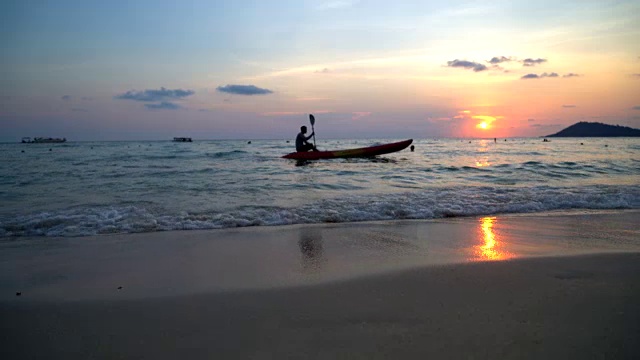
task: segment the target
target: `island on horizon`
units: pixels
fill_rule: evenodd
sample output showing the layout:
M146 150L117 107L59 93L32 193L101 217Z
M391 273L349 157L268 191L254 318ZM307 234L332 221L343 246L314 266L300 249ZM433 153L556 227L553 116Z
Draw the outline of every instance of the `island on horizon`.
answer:
M595 122L578 122L554 134L545 136L546 137L640 137L640 129L636 129L629 127L617 125L611 125Z

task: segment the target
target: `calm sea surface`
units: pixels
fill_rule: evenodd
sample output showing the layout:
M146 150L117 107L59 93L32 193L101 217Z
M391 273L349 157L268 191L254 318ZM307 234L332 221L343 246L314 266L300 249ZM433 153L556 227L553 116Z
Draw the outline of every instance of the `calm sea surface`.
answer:
M340 159L315 161L303 165L279 157L291 151L294 145L283 140L245 141L195 141L191 143L157 142L72 142L61 144L0 144L0 237L39 236L76 236L96 234L220 228L229 227L398 219L420 219L573 209L640 209L640 138L585 138L553 139L549 142L530 137L526 139L472 140L448 139L415 140L415 153L408 150L371 159ZM393 140L319 140L320 149L342 149L368 146Z

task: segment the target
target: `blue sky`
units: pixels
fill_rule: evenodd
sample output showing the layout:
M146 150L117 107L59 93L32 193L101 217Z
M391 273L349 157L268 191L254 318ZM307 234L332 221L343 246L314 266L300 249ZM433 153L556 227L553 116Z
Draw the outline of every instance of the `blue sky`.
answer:
M640 3L636 1L340 1L48 1L10 1L0 3L2 53L0 57L0 128L0 141L17 141L23 136L63 136L75 140L168 139L179 135L203 139L230 138L291 138L307 120L307 113L317 114L319 134L328 137L473 137L536 136L552 133L577 121L594 121L640 127Z

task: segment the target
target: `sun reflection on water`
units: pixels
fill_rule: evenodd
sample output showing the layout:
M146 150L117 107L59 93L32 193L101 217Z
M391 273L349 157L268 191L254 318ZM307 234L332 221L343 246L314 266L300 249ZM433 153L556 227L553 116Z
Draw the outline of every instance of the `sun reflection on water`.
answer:
M504 260L515 257L510 253L500 249L500 241L493 230L494 223L497 221L496 217L485 217L480 220L481 225L480 229L482 234L482 239L483 243L474 247L477 260L488 260L493 261Z

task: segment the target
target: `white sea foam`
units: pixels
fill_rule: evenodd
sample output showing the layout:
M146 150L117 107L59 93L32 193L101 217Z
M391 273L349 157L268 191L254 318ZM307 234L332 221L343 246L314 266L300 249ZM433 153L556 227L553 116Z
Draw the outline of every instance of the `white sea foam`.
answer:
M149 232L154 231L208 229L253 226L281 225L305 223L350 222L378 220L411 219L428 219L448 217L475 216L508 213L528 213L555 210L578 209L640 209L640 186L591 186L579 188L540 187L534 188L465 187L401 193L397 194L343 196L310 203L296 207L261 207L244 206L223 212L199 213L181 212L177 213L153 211L140 206L78 207L57 212L42 212L2 219L0 223L0 236L75 236L114 233Z

